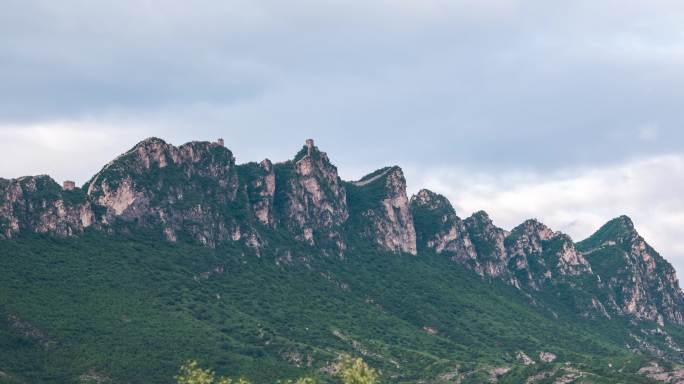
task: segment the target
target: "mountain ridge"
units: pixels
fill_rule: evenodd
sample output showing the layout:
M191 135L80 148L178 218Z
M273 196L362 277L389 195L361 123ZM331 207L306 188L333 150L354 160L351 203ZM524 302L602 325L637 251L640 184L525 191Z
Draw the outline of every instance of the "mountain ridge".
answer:
M630 301L618 306L614 293L603 298L611 302L598 305L662 323L666 319L683 325L684 301L674 269L637 234L633 222L626 215L613 219L586 240L576 243L586 249L579 253L570 237L550 229L536 219L529 219L509 232L495 226L485 211L479 211L464 220L460 219L446 197L424 189L409 198L406 191L406 181L400 166L390 166L376 170L356 181L343 181L326 153L319 150L310 138L291 161L274 163L267 159L259 163L237 164L235 156L222 142L192 141L177 147L152 136L144 140L106 165L80 188L61 188L48 176L25 177L3 181L4 202L0 207L0 229L5 239L22 230L66 236L77 235L90 227L107 232L132 230L136 227L160 227L164 237L172 243L187 235L205 246L215 247L223 242L242 242L258 252L264 245L262 232L285 227L296 240L343 256L350 238L344 224L352 223L358 236L387 251L417 254L419 247L431 249L471 268L482 276L501 279L520 289L540 290L544 284L583 275L593 275L592 267L584 256L589 243L598 238L621 244L630 241L638 243L626 251L643 254L641 258L655 254L654 262L639 267L655 269L656 263L666 274L663 281L641 278L660 291L667 290L667 297L655 299L664 310ZM632 270L628 278L644 275L643 271ZM418 234L414 218L421 214L424 220L418 220ZM647 293L632 293L639 298Z
M9 248L32 236L46 236L78 243L92 237L118 241L145 232L149 241L164 241L163 252L172 253L174 244L180 248L202 246L207 254L227 252L244 264L252 257L284 269L320 270L320 276L335 287L335 295L343 297L361 286L374 288L370 275L359 281L354 274L338 276L332 271L366 261L382 271L384 262L399 267L406 262L420 269L422 263L437 263L438 269L428 269L432 277L442 282L447 265L469 272L457 272L463 278L470 272L482 282L475 284L482 291L487 284L509 286L520 305L569 327L571 322L585 322L602 330L607 343L615 343L632 352L683 363L684 325L684 297L673 267L637 233L633 221L624 215L610 221L585 240L576 243L567 235L553 230L535 219L527 220L510 231L497 227L487 213L481 210L462 220L446 197L424 188L409 198L403 172L399 166L383 167L355 181L343 181L328 156L309 139L291 160L274 163L268 160L238 164L232 152L221 141L194 141L176 147L158 138L147 138L107 164L80 188L67 184L60 186L47 175L0 179L0 242ZM420 322L420 331L438 339L444 336L469 339L469 335L449 333L454 320L428 307L418 295L412 305L431 315L404 314L401 303L391 300L383 304L402 316L400 322ZM198 275L208 279L225 273L227 261L216 262ZM439 287L444 307L461 301ZM347 343L351 337L336 329L333 336ZM363 304L375 306L377 297L364 297ZM545 359L553 351L535 350ZM23 252L32 251L30 245L22 245ZM509 311L527 311L514 306ZM413 288L423 283L412 280ZM384 305L375 309L384 314Z

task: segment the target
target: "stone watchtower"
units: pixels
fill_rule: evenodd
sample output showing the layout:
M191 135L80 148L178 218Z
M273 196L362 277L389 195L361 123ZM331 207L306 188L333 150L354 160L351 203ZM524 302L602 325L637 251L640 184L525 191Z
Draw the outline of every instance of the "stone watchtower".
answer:
M224 146L224 139L222 138L218 138L216 143L220 146Z
M311 153L314 147L314 140L312 139L307 139L306 142L306 146L308 151L308 155L311 155Z
M75 181L67 180L63 182L63 190L70 191L74 190L76 187Z

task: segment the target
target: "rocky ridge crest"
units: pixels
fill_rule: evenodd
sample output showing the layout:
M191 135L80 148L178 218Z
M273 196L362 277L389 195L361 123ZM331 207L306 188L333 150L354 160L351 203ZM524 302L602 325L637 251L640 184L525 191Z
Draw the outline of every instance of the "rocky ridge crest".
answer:
M76 236L87 230L128 233L142 227L156 232L168 241L190 241L213 247L226 243L237 243L258 252L277 234L294 239L315 253L343 255L350 245L359 239L381 250L414 255L427 252L443 255L488 279L498 279L527 292L554 292L560 287L587 293L580 310L610 318L615 315L626 315L638 320L684 324L684 299L674 269L638 234L629 218L621 217L608 223L587 240L576 244L567 235L552 230L537 220L528 220L509 232L496 226L486 212L480 211L464 219L460 218L446 197L424 189L409 199L404 174L398 166L382 168L354 182L343 182L328 156L309 139L292 161L274 164L269 160L238 165L231 151L224 147L222 142L191 142L177 147L157 138L148 138L108 164L80 189L70 183L62 187L48 176L32 176L9 180L0 179L0 238L7 239L23 233L49 233L58 236ZM292 252L284 249L285 259L292 259Z

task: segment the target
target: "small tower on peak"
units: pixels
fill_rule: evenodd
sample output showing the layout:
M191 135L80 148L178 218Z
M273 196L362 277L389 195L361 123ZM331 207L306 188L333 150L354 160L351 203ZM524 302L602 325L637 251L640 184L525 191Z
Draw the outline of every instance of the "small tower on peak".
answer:
M71 191L75 189L76 187L75 181L67 180L63 182L63 190L67 191Z
M307 139L306 142L306 146L308 151L308 155L311 155L311 153L314 147L314 140L312 139Z
M223 147L224 145L224 139L222 138L218 138L216 142L218 145Z

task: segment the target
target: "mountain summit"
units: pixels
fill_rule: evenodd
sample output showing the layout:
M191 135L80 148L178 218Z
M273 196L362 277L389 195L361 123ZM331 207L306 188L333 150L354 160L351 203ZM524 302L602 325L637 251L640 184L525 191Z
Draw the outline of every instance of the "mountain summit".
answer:
M667 321L684 325L684 300L674 268L651 247L637 232L631 219L625 215L608 222L589 238L579 243L578 247L594 267L597 273L602 279L602 285L608 290L603 300L620 313L628 314L637 318L655 321L662 325Z
M425 189L409 199L406 193L406 182L401 168L394 166L380 169L354 182L343 182L328 156L309 138L292 160L274 164L267 160L239 165L221 138L215 142L191 142L177 147L158 138L147 138L106 165L81 188L63 188L46 175L0 181L0 234L7 239L23 232L48 233L63 237L78 235L89 229L113 233L128 233L139 228L155 230L170 243L185 239L213 248L224 243L240 243L258 253L276 233L287 232L292 239L321 252L342 255L356 238L385 251L415 254L421 249L445 256L485 277L500 279L520 289L539 291L575 280L583 276L595 276L601 280L599 292L591 301L619 313L662 323L667 320L682 325L684 300L673 268L638 235L632 222L626 215L610 221L589 238L576 246L568 236L552 230L537 220L528 220L509 232L495 226L487 213L481 211L464 220L458 217L450 202L443 196Z
M427 378L443 382L482 382L531 377L548 368L559 379L576 374L599 359L602 365L590 374L602 376L607 365L616 378L638 356L661 359L661 364L684 362L684 298L673 267L640 236L628 216L616 218L580 243L532 218L509 231L497 227L484 210L462 219L445 196L425 189L408 198L403 170L396 165L381 168L356 181L343 181L329 157L309 138L291 160L275 163L269 160L239 164L223 140L191 142L178 146L150 137L107 164L80 189L70 181L61 186L45 174L0 181L0 267L9 278L1 280L0 341L27 348L25 354L0 348L0 375L34 359L45 361L44 371L62 365L89 377L111 368L100 345L115 349L121 339L127 353L159 369L165 360L177 363L181 353L211 353L234 368L271 378L260 367L266 364L281 370L326 370L328 360L337 352L361 353L406 382ZM151 357L138 355L137 332L170 350ZM183 349L167 345L167 333L186 341ZM29 374L32 366L18 373L27 382L42 382ZM140 380L113 369L110 374L134 383ZM134 363L118 355L115 366ZM61 360L49 357L55 347Z

